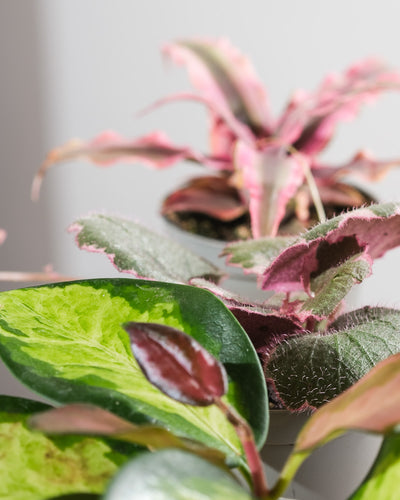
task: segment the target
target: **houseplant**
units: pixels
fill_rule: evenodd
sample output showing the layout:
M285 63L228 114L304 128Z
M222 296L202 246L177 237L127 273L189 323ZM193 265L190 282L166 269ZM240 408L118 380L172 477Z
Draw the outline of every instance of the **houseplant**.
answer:
M226 290L219 283L224 274L213 265L193 254L175 242L152 232L138 223L115 216L93 212L77 221L69 227L81 249L105 254L119 271L138 277L192 285L210 290L225 303L246 331L260 357L267 377L275 388L273 392L277 405L295 411L317 408L350 386L377 362L398 350L398 310L367 306L354 312L343 312L343 301L347 293L371 274L373 260L400 244L400 203L374 204L345 213L315 226L299 236L266 238L227 245L225 252L231 265L241 265L245 271L255 273L262 288L275 291L272 297L263 303L245 301ZM302 373L303 386L297 385L290 391L285 385L285 380L290 379L294 373ZM304 366L304 359L313 351L313 366ZM355 355L354 349L365 349L365 360ZM368 337L378 327L381 335L372 340ZM340 357L342 349L349 355L345 364ZM332 360L325 374L326 360ZM355 346L349 337L356 335ZM386 331L384 324L392 326ZM369 353L372 342L373 352Z
M400 466L396 428L400 420L400 402L397 389L400 377L400 358L395 355L378 364L369 374L340 396L315 412L301 433L278 482L272 487L265 481L252 434L259 446L265 436L268 410L261 371L246 335L223 304L206 291L187 286L145 281L107 279L62 283L0 293L1 321L0 353L3 360L24 383L63 406L53 409L41 403L1 396L0 429L2 495L8 499L75 498L129 499L136 498L194 499L196 495L213 500L229 498L274 500L283 492L300 464L316 448L352 428L386 434L384 445L371 474L351 498L395 498L398 486L394 478ZM240 484L227 468L227 464L238 466L246 483ZM171 325L184 325L188 335ZM240 413L252 421L252 431ZM218 355L219 361L212 357L205 346ZM146 322L129 321L122 326L120 321L140 319ZM229 430L232 423L240 439Z
M328 166L318 158L330 141L338 123L355 117L360 107L384 92L400 89L400 75L376 60L370 59L355 64L341 75L328 75L316 92L296 91L279 118L273 118L269 106L267 95L250 62L225 39L188 39L166 44L162 52L176 63L185 65L197 93L181 93L158 101L155 106L179 99L190 99L204 104L209 114L210 154L201 154L188 147L175 145L161 132L157 131L133 140L126 139L113 132L106 132L88 142L75 140L51 152L37 175L33 188L33 197L37 198L42 178L52 164L79 157L86 157L101 166L107 166L119 160L143 163L156 168L165 168L183 160L199 163L214 173L188 181L187 185L178 189L165 200L162 209L163 215L196 233L228 240L275 236L278 232L295 234L325 218L324 210L329 218L344 209L358 207L372 200L369 196L345 181L343 177L354 174L374 181L399 163L398 159L383 161L376 160L366 151L357 152L352 159L340 166Z
M274 407L296 412L312 411L350 387L379 361L399 350L399 310L378 307L365 307L352 312L343 313L343 300L349 290L370 275L373 260L400 243L399 222L400 218L399 203L373 205L343 214L318 225L297 237L274 237L229 244L225 251L231 264L240 265L248 272L255 272L262 287L277 292L264 303L249 303L218 285L222 273L215 266L192 254L172 241L163 238L133 222L105 214L91 214L78 220L70 229L74 232L79 246L90 251L105 253L119 270L140 277L190 284L210 290L224 301L247 332L260 357L269 387L270 399ZM348 452L349 463L357 466L359 475L364 471L360 456L367 462L373 460L376 445L356 444L365 450L359 455L354 446L355 458ZM317 462L323 479L324 460L319 456ZM343 479L340 486L348 493L352 486ZM301 476L301 481L307 483L316 475L314 470L311 477ZM347 476L355 480L356 470ZM273 411L273 418L281 414Z
M199 155L186 148L175 147L157 133L132 141L126 141L113 134L105 134L88 144L77 142L52 152L39 173L33 189L36 193L45 170L55 162L86 155L102 165L123 158L138 159L160 167L185 158L216 168L222 173L217 177L193 182L183 194L191 193L210 207L211 192L216 200L215 213L243 214L249 209L252 221L252 239L241 244L235 243L225 249L231 263L259 275L261 286L280 292L264 304L247 303L216 285L221 273L216 267L165 243L137 226L117 218L95 215L80 219L74 226L80 246L109 254L121 270L149 278L189 284L209 289L224 300L249 335L263 363L274 404L297 410L318 407L352 385L378 361L397 351L398 311L381 308L370 308L339 316L342 300L352 285L363 280L369 274L372 260L398 244L398 205L378 205L332 219L298 237L276 236L287 209L293 208L302 228L310 223L310 197L314 201L320 218L325 219L318 192L323 194L322 201L345 199L344 206L362 204L366 197L353 198L357 190L335 184L337 176L352 171L377 175L398 161L377 162L360 153L345 166L334 169L321 166L315 157L330 139L335 123L345 115L353 115L360 104L387 88L398 89L399 77L375 62L369 61L349 70L341 82L329 80L316 95L293 99L279 123L257 123L252 118L262 109L260 120L268 116L262 106L252 106L250 87L264 103L259 84L244 60L244 78L234 72L232 48L220 43L183 43L167 48L173 56L183 57L193 69L193 51L214 64L205 66L204 96L195 98L207 103L212 112L212 156ZM375 329L379 326L390 325L373 344L375 348L383 340L384 345L375 358L368 359L369 350L359 359L350 356L350 365L343 380L336 376L343 363L339 348L349 339L353 349L360 338L364 348L369 348L370 338L366 328ZM294 368L298 374L306 365L303 360L311 353L316 353L314 366L323 371L323 377L311 372L303 387L297 385L290 391L282 385L290 373L278 380L284 369ZM231 92L224 91L234 83L241 84L239 95L245 102L249 101L249 109L235 107ZM222 66L215 66L215 50L220 53L228 73L221 72ZM174 200L182 204L182 190ZM221 201L227 204L229 210L221 210ZM173 205L170 198L166 205L170 209ZM269 235L269 239L257 239L263 235ZM210 88L218 95L208 94ZM244 119L243 111L250 111ZM284 273L287 265L291 273ZM341 383L332 385L332 379Z

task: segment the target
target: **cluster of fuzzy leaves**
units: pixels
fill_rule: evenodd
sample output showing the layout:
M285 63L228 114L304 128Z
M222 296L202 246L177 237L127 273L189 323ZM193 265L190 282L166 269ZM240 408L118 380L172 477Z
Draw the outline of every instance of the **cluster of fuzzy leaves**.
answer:
M292 327L287 323L286 337L275 340L275 347L267 342L262 348L258 334L256 346L263 359L267 378L271 381L282 404L294 410L317 407L339 394L354 383L379 361L400 350L400 311L382 308L366 308L336 317L343 299L354 284L358 283L371 274L373 260L400 244L400 208L398 204L388 203L355 210L339 216L320 224L296 238L265 239L229 245L224 252L232 264L241 265L246 272L258 274L261 287L267 290L273 290L284 293L279 313L281 319L291 320ZM320 326L322 321L329 322L324 327Z
M378 61L369 59L353 65L341 75L329 75L315 93L296 92L278 119L273 118L265 90L249 60L225 39L189 39L167 44L164 48L164 54L177 64L185 66L196 93L185 93L172 96L157 102L154 107L179 99L190 99L205 104L210 116L210 152L206 154L197 153L188 147L175 145L162 133L158 131L130 140L112 132L103 133L89 142L74 140L50 152L36 177L33 188L33 196L37 197L42 179L49 167L53 164L82 157L86 158L103 167L119 161L142 163L158 169L165 168L183 160L196 162L217 171L217 175L195 180L172 194L165 202L163 208L164 213L182 211L206 214L222 221L233 220L249 210L253 237L276 235L290 199L295 202L297 215L304 223L310 218L309 208L318 196L310 183L310 171L321 191L323 202L338 207L359 206L364 202L355 191L344 194L336 179L348 174L356 174L373 180L400 163L399 159L378 161L361 151L343 165L333 167L319 162L318 156L330 141L338 123L355 117L360 107L387 90L400 90L400 76Z
M297 237L267 238L229 244L224 251L229 264L241 267L245 273L256 274L262 288L278 292L263 304L248 302L230 293L218 284L223 273L186 250L160 236L156 236L137 224L117 217L92 214L79 220L71 227L81 248L105 253L120 271L149 278L190 284L207 289L223 300L248 334L263 362L267 377L274 385L282 406L297 410L309 406L315 408L338 394L351 385L379 361L400 350L398 311L381 308L366 308L349 315L338 316L344 297L354 285L360 283L371 274L373 261L400 244L400 204L388 203L350 211L318 225ZM370 336L375 328L379 328L379 336Z
M256 274L262 289L286 294L294 292L304 292L308 298L296 305L296 313L300 319L306 320L312 317L318 320L326 318L333 314L354 284L359 283L371 274L373 261L400 244L400 203L387 203L373 205L348 212L328 220L305 232L296 238L269 238L232 244L227 246L224 251L230 264L242 267L244 272Z

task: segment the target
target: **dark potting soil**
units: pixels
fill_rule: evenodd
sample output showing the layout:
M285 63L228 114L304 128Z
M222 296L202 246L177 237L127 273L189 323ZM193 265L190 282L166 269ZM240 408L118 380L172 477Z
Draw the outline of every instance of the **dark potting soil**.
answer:
M243 240L251 238L250 221L250 216L246 214L236 220L229 222L223 222L206 215L192 212L173 212L163 215L167 220L184 231L206 237L228 242L230 241Z

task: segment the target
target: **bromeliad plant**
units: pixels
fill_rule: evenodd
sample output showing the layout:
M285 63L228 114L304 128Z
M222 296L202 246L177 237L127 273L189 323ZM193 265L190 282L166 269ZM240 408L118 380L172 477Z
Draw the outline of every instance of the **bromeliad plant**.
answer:
M51 152L37 175L33 189L33 196L37 198L42 177L52 164L80 157L88 158L100 166L107 166L117 161L144 163L156 168L165 168L183 160L194 162L213 170L215 174L193 179L169 196L163 204L162 211L169 218L178 213L180 223L188 215L199 214L223 223L239 223L240 230L229 236L223 231L217 231L218 237L235 239L253 237L274 236L278 233L296 233L325 218L324 207L330 217L344 209L361 206L372 199L343 180L344 176L355 174L369 180L375 180L400 163L398 159L378 161L365 151L358 152L350 161L338 166L327 165L318 158L330 141L338 123L355 117L360 107L386 91L400 89L400 75L376 60L369 59L353 65L343 75L329 75L315 92L296 91L279 118L273 118L269 106L267 95L250 62L225 39L190 39L167 44L162 52L176 63L186 66L192 83L197 92L174 95L157 102L155 106L179 99L190 99L204 104L208 110L210 125L210 154L200 154L188 147L175 145L160 131L130 141L113 132L106 132L89 142L75 140ZM243 222L250 214L251 232L244 230Z
M9 500L82 499L128 500L140 497L191 500L199 495L206 499L276 500L283 493L299 467L313 450L351 429L385 434L383 447L369 475L350 499L389 498L398 490L397 476L400 469L398 427L400 420L400 400L397 388L400 381L400 354L392 356L377 365L368 375L339 397L315 412L299 435L295 447L275 485L268 485L257 450L265 437L268 415L264 383L258 362L245 333L222 303L205 291L185 286L134 280L90 280L0 293L1 317L0 355L12 371L28 386L63 406L52 408L45 404L6 396L0 397L0 494ZM184 325L189 335L170 324ZM206 350L204 344L217 354L218 360ZM227 465L239 467L234 476ZM254 423L250 426L244 418L244 414ZM252 380L249 386L242 383L243 379ZM130 321L145 317L145 322Z
M347 212L318 225L296 237L274 237L229 244L224 251L229 264L242 267L245 272L257 274L261 289L276 292L263 303L252 303L234 295L218 285L224 273L172 241L155 234L136 223L117 217L101 214L92 214L77 221L70 229L76 236L77 245L86 250L105 253L119 271L150 279L189 284L209 290L224 301L248 334L260 357L269 386L271 398L276 406L298 411L317 408L350 387L380 361L400 351L400 311L396 309L369 306L350 312L343 312L344 298L354 285L360 283L372 273L372 262L400 244L400 203L386 203L373 205Z

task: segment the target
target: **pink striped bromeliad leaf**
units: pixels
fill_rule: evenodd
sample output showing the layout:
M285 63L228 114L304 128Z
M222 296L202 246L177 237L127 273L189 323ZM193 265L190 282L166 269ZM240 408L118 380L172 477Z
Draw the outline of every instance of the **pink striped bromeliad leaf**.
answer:
M174 41L164 45L163 52L176 63L186 67L192 84L200 94L213 104L222 116L232 116L237 121L236 126L249 127L253 134L268 133L272 126L272 120L270 112L267 94L250 61L226 39L203 39L199 38Z
M51 151L36 176L32 190L33 196L37 198L43 176L51 165L80 157L87 158L102 167L120 161L137 162L157 168L166 168L182 160L199 163L216 171L216 179L223 170L236 192L231 199L224 197L230 207L229 211L221 210L221 203L213 203L213 216L226 220L235 213L250 209L253 237L275 235L284 215L288 201L303 187L303 194L309 192L310 171L320 189L333 188L331 193L334 197L338 179L350 173L374 180L400 164L399 159L377 160L364 151L356 153L349 161L337 166L327 165L319 160L319 155L329 143L339 123L354 118L362 106L385 92L400 89L400 75L378 60L368 59L352 65L340 75L330 74L314 92L296 91L278 118L272 117L267 93L248 58L225 39L193 38L170 42L164 46L163 53L175 63L186 68L195 92L180 93L160 100L152 108L172 101L190 99L205 105L209 114L210 154L197 153L187 146L176 146L161 132L157 131L139 138L127 139L113 132L106 132L89 141L73 141ZM206 208L203 192L192 189L193 201L180 199L180 208L194 207L201 212ZM355 194L346 206L357 206ZM318 204L317 196L314 192L313 201Z
M38 199L42 181L47 172L53 165L81 158L88 158L100 167L107 167L120 161L139 163L158 169L166 168L184 159L198 163L204 164L219 170L226 166L226 160L208 157L194 151L187 147L182 147L172 144L165 134L159 131L134 139L128 139L113 131L107 131L87 142L78 139L74 139L61 146L50 151L35 177L33 182L31 195L34 200Z

